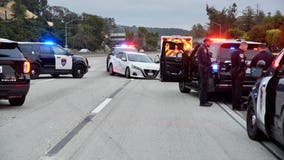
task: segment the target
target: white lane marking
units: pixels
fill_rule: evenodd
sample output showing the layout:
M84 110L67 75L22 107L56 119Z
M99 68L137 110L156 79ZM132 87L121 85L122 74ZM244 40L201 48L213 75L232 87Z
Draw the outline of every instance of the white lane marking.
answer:
M236 112L236 113L225 105L226 104L221 104L220 102L221 107L229 114L241 125L246 129L246 122L240 115L242 114L237 111Z
M113 98L108 98L104 100L99 106L94 109L91 113L96 114L100 112L112 99Z

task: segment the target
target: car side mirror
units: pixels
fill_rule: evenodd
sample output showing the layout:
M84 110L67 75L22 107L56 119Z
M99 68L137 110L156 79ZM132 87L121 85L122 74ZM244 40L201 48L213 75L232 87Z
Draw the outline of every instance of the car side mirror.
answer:
M66 52L68 53L65 55L69 56L73 56L74 54L70 52Z
M122 57L121 60L123 61L127 61L125 57Z
M160 56L158 55L156 55L154 59L154 63L160 63Z

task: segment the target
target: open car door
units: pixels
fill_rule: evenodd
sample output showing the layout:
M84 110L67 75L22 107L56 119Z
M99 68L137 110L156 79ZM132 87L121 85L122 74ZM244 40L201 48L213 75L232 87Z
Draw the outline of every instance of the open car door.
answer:
M188 68L188 54L184 49L183 45L185 44L176 42L168 41L163 41L162 46L160 62L160 80L163 82L178 82L183 81L187 78Z

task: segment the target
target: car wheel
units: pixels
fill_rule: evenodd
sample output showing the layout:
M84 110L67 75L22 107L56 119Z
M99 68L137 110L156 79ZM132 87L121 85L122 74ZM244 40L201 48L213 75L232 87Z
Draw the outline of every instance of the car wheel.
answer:
M54 78L58 78L59 76L59 74L52 74L50 75Z
M25 100L25 96L24 96L20 98L10 98L9 101L10 105L15 106L22 106L24 104Z
M125 77L127 78L131 78L130 71L131 70L127 67L125 71Z
M186 88L185 86L185 82L179 82L179 88L180 92L185 93L190 93L191 89Z
M31 68L31 72L30 73L31 79L37 79L39 77L40 71L40 67L36 64L32 64Z
M114 75L113 66L111 63L109 66L109 73L110 75Z
M73 75L73 78L82 78L84 75L84 69L82 65L76 65L74 68L72 75Z
M254 103L250 100L248 104L247 117L247 133L250 139L255 140L262 140L264 136L263 132L258 128L256 121L256 115L255 110L253 104Z

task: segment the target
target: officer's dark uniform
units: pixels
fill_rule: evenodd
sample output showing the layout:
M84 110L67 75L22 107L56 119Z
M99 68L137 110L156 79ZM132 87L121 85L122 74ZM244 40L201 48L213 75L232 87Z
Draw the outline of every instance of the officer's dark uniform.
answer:
M208 104L208 99L207 95L209 76L209 71L211 64L210 55L207 47L203 44L198 48L197 52L198 60L198 64L199 82L200 91L199 93L200 105L203 106L209 106L213 104L209 103Z
M231 65L232 83L232 101L233 109L241 109L241 104L242 88L243 82L245 78L246 70L246 64L245 62L246 58L244 54L244 51L240 49L238 49L231 54ZM241 59L241 54L244 57L242 58Z
M261 51L260 53L255 56L252 60L250 64L250 67L256 67L256 66L258 62L258 61L263 60L265 61L265 67L263 68L264 70L268 69L268 68L271 64L274 59L274 57L272 53L265 51Z

